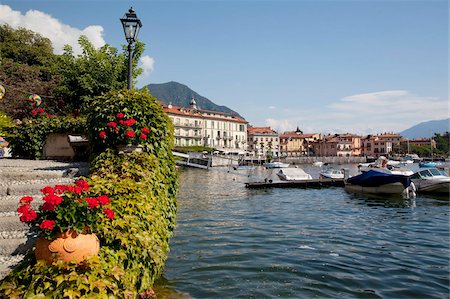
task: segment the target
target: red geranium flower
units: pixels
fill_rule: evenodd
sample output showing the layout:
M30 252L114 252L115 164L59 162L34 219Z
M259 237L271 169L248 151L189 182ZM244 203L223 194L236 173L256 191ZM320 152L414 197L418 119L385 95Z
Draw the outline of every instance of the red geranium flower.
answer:
M34 117L35 116L39 113L37 111L33 109L32 111L31 109L31 113Z
M145 126L142 130L142 133L147 134L150 132L150 129L146 127Z
M142 133L140 135L141 140L142 139L146 139L147 137L148 136Z
M44 230L45 229L53 230L54 227L52 226L55 224L55 220L45 220L40 224L40 228Z
M54 211L55 209L55 205L52 204L48 202L45 202L42 206L42 211Z
M55 185L54 189L54 193L58 195L60 195L64 193L67 189L67 186L65 185Z
M44 187L44 188L40 190L43 194L49 195L50 194L54 194L54 189L51 187L49 186L48 186Z
M21 212L22 214L20 217L20 221L23 222L29 222L34 220L37 218L37 214L32 208L31 210L29 205L24 206L26 207L22 206L23 208L24 209L19 209L21 208L19 207L18 211L20 210L20 214Z
M96 198L86 198L85 200L88 204L89 208L94 208L98 207L99 204Z
M117 127L117 123L115 122L109 122L108 121L107 126L111 128L116 128Z
M136 120L132 119L131 119L124 121L124 123L125 125L130 126L134 125L136 122Z
M39 113L44 113L44 109L40 107L37 109L38 114Z
M75 186L81 187L83 191L88 191L90 187L90 185L84 180L78 180L75 184L77 185Z
M53 117L52 116L52 114L48 113L46 113L46 116L49 118Z
M102 205L106 205L110 203L110 201L109 197L105 195L102 195L97 197L98 202Z
M18 213L22 214L27 213L30 209L31 205L29 204L24 204L20 206L19 206L17 210Z
M124 116L124 114L122 113L117 113L116 117L119 119L122 119Z
M33 201L33 197L29 196L25 196L20 199L19 203L29 203Z
M101 139L105 139L106 137L106 132L102 131L100 131L99 134L99 136Z
M107 218L114 219L114 212L111 210L107 208L102 211L107 215L105 216L109 217Z
M125 135L130 138L134 138L135 136L135 135L134 131L129 130L127 131L126 131Z
M57 205L61 204L62 200L63 200L62 197L53 194L49 194L49 195L43 197L43 200L48 203L53 205Z

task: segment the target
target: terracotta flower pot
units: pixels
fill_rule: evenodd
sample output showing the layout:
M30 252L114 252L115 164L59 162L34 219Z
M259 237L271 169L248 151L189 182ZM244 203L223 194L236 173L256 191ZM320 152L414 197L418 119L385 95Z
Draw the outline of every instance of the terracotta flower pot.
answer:
M83 233L79 234L74 230L68 230L67 232L59 234L55 239L49 240L43 237L39 237L36 241L35 248L35 256L37 260L45 260L50 265L53 261L62 260L66 262L71 262L80 263L87 257L94 256L98 254L100 246L99 245L99 240L95 234L85 234Z

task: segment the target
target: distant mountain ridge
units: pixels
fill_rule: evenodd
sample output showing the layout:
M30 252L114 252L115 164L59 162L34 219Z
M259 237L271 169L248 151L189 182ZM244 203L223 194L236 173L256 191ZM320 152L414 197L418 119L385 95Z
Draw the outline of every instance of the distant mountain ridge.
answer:
M450 118L447 119L427 121L418 124L399 133L404 137L409 139L420 138L428 138L435 134L433 133L438 133L442 134L450 130L449 126L450 122Z
M200 110L207 110L221 112L230 114L235 115L241 117L238 113L231 109L225 106L221 106L216 104L207 98L200 95L196 92L192 90L187 86L173 81L167 83L155 84L148 84L147 86L151 94L159 100L171 105L183 107L188 107L193 96Z

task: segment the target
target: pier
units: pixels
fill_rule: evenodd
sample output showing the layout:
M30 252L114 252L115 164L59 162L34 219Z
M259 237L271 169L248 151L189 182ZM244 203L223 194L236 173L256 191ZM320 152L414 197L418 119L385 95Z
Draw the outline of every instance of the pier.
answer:
M277 181L267 180L260 182L250 182L245 184L246 188L254 188L252 189L261 188L311 188L334 187L345 187L344 179L310 179L308 180L286 181Z

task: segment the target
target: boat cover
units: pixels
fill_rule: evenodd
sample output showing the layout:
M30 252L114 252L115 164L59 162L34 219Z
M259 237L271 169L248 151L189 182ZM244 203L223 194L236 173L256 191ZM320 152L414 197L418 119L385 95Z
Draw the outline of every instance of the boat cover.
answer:
M359 185L365 187L377 187L382 185L394 183L398 182L402 183L405 188L411 184L411 180L408 176L392 174L385 173L373 170L368 171L363 173L359 175L349 178L346 182L355 185Z

